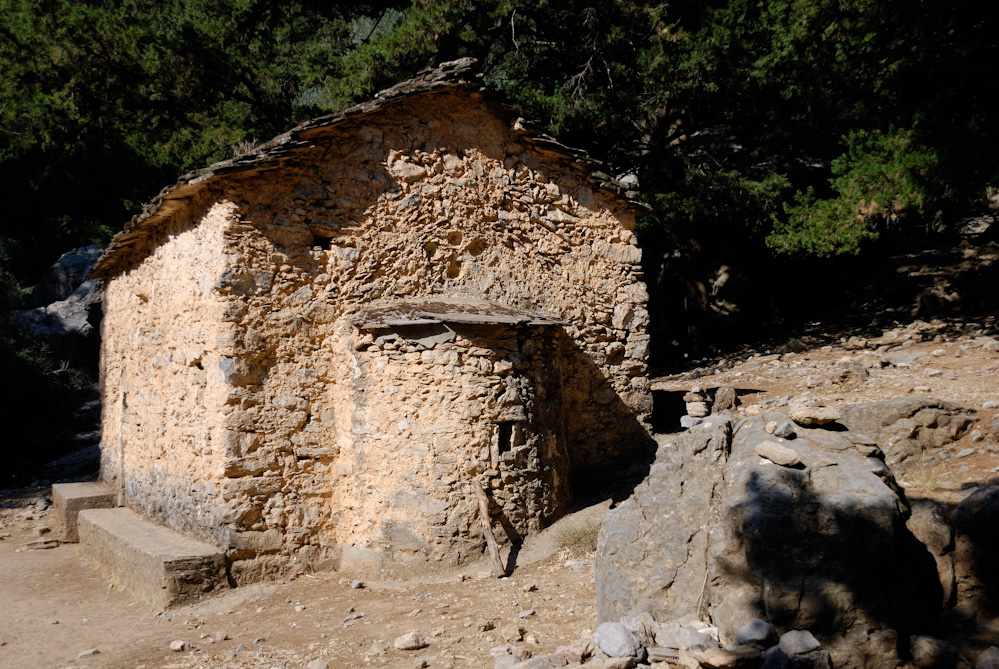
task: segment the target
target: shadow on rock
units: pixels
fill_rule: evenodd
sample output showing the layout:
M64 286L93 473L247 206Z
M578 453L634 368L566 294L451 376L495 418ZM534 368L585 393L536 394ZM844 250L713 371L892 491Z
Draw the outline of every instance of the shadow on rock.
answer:
M787 415L772 413L736 422L728 415L713 415L684 434L660 436L658 454L647 478L635 490L634 495L608 514L601 529L596 557L598 615L602 622L647 613L661 621L693 616L717 624L723 644L735 644L736 630L755 618L767 620L780 630L808 629L820 639L836 667L892 667L909 658L909 635L940 634L941 609L950 600L940 559L954 544L943 534L930 541L925 527L915 534L907 525L912 507L870 437L847 430L796 427L791 438L774 437L772 427L787 421ZM971 548L976 574L986 573L988 555L995 555L990 532L999 511L999 493L989 493L956 519ZM995 601L993 589L982 583L976 591L985 603ZM761 455L778 452L787 456L786 467Z

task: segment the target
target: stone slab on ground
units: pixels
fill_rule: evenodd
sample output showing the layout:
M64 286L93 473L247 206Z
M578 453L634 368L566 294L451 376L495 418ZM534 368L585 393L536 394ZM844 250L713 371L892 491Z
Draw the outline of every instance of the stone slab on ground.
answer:
M79 542L78 529L78 513L85 509L111 508L117 506L117 495L99 482L53 483L52 490L53 515L62 531L62 542Z
M217 547L186 537L165 527L152 523L128 508L83 510L79 515L80 555L88 562L99 569L114 585L155 606L163 608L190 602L227 585L224 552Z

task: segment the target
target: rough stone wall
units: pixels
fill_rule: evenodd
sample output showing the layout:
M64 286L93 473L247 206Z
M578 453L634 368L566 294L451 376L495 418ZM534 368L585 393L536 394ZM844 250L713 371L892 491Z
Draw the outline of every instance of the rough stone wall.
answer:
M214 286L214 279L223 273L224 261L219 252L235 206L215 205L196 226L179 226L163 231L164 240L141 266L119 276L106 286L102 330L103 433L101 475L125 503L169 524L203 535L207 529L217 541L222 524L218 499L220 479L206 475L219 470L226 457L220 414L227 389L219 367L222 359L223 306Z
M557 159L529 148L483 104L449 93L404 100L369 117L337 125L308 158L255 176L238 175L224 182L208 215L197 209L175 214L177 230L137 267L109 283L105 387L108 397L128 396L106 412L104 478L120 476L116 447L125 449L126 501L177 527L186 528L226 546L236 581L257 580L301 563L383 568L391 561L453 562L480 551L483 545L469 482L474 475L492 487L495 518L506 526L500 539L513 540L558 516L567 499L566 471L601 467L630 454L647 436L642 420L652 408L646 372L648 315L631 213ZM441 294L483 298L541 313L566 324L508 332L465 333L429 347L400 337L395 344L353 325L355 313L376 298ZM508 462L490 451L502 422L517 423ZM140 283L177 296L164 300L135 298ZM188 359L170 348L201 350L202 377ZM135 322L157 333L136 348ZM200 385L205 388L205 400L176 402ZM523 418L501 419L504 402L524 412ZM157 375L141 379L149 359Z
M381 334L357 356L357 371L347 388L351 398L353 447L341 452L334 498L345 511L340 519L341 567L357 573L408 571L426 562L455 566L482 552L482 535L472 483L478 481L491 492L498 534L514 542L552 522L562 513L569 497L559 339L553 327L464 327L455 332L440 326L433 328L404 328Z
M518 135L484 107L463 97L444 94L386 108L374 121L336 128L315 161L319 170L285 174L276 188L272 172L233 186L230 195L251 220L300 271L316 277L312 287L338 301L330 321L371 300L391 296L454 294L490 299L562 319L575 350L568 355L570 441L574 470L607 465L626 441L644 436L639 422L651 409L651 395L645 374L648 349L646 290L641 280L640 253L633 231L633 214L601 191L594 192L580 174L516 141ZM315 243L330 247L314 258L302 258L301 246Z

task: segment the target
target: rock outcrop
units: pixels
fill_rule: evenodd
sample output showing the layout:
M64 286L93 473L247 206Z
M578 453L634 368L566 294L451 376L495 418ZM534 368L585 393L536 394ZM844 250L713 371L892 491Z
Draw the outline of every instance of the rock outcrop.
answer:
M931 463L935 456L934 451L945 447L962 437L975 421L975 410L955 403L926 398L899 398L885 401L851 405L843 409L843 415L839 422L855 432L862 433L874 439L885 455L885 461L899 477L903 477L907 474Z
M736 423L730 416L713 416L681 435L659 435L659 452L647 478L625 502L608 514L600 531L596 561L598 615L602 622L645 613L661 621L690 615L716 624L724 647L738 643L738 630L754 618L769 621L780 631L810 630L821 642L836 667L895 667L910 634L924 627L937 613L943 598L933 557L905 526L910 507L870 438L847 431L797 426L795 440L776 438L765 426L787 422L786 414L769 413ZM780 446L783 465L761 456L758 449L767 442Z
M87 275L102 252L100 246L92 245L71 250L63 255L45 272L41 281L32 291L32 303L35 308L17 311L12 314L14 322L35 336L48 337L87 337L96 331L100 316L102 281L94 279L87 279Z

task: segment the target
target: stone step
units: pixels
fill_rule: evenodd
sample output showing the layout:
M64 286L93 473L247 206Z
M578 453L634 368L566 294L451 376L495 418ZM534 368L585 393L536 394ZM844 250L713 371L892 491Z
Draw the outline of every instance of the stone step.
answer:
M83 559L98 569L116 586L156 607L163 608L191 602L214 591L228 587L224 552L215 546L189 538L165 527L152 523L128 508L82 510L79 515L80 554Z
M79 541L78 530L78 514L82 509L111 508L117 506L117 495L99 482L94 482L63 483L53 484L52 489L53 515L62 532L61 542L74 543Z

